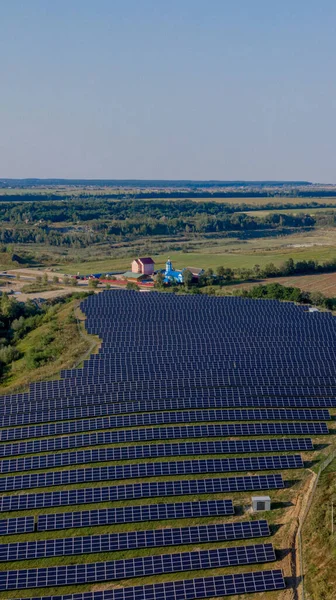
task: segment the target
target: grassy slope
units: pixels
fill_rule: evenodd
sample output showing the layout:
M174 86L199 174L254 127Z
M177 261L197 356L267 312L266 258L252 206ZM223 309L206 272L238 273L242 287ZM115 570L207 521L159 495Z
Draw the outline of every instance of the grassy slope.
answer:
M72 368L90 348L95 340L98 345L98 339L85 333L84 328L80 325L81 335L77 322L71 322L69 318L74 312L78 313L79 300L73 300L69 303L61 306L49 322L43 324L28 334L24 339L19 342L17 347L23 356L19 360L14 362L0 385L0 394L12 393L14 391L26 389L31 382L49 379L58 377L60 370L66 368ZM28 370L26 364L26 356L30 349L38 345L41 338L49 334L53 335L55 339L51 342L54 349L54 360L38 368Z
M314 500L306 521L303 531L303 542L305 565L305 583L307 600L334 600L336 592L336 532L332 537L331 532L331 501L336 505L336 458L322 474L317 487ZM334 523L335 530L336 528L335 518Z

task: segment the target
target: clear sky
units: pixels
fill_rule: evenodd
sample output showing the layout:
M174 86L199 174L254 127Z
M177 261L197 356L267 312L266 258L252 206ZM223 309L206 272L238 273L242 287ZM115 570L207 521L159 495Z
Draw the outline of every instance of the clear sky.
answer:
M295 179L336 183L336 0L0 0L0 177L136 178L179 179Z

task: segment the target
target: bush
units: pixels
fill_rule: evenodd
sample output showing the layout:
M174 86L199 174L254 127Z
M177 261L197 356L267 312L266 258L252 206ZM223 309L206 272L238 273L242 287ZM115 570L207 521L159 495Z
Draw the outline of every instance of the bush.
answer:
M7 365L14 361L19 359L20 358L20 354L18 350L15 347L11 346L5 346L7 347L0 348L0 362L6 365Z
M96 289L98 287L99 281L96 279L90 279L88 285L89 288L92 289Z

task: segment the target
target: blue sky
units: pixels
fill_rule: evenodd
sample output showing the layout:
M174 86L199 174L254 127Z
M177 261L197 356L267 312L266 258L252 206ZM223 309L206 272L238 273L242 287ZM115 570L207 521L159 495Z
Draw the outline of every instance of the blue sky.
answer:
M165 179L301 179L336 183L336 2L328 0L93 0L0 0L0 177L152 178Z

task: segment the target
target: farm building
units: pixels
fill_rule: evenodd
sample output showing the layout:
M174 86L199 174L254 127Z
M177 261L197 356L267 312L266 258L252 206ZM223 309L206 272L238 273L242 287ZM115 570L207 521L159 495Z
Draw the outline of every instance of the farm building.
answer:
M186 270L190 271L195 279L197 279L204 273L204 269L200 268L187 266L186 269Z
M152 275L154 272L154 266L155 264L152 258L148 257L143 257L145 258L139 258L132 261L131 270L132 268L132 273L138 273L148 275Z
M146 280L148 280L148 275L141 273L135 273L131 271L128 271L123 274L123 278L131 282L140 282Z

